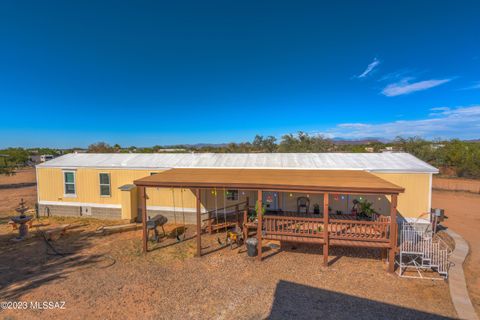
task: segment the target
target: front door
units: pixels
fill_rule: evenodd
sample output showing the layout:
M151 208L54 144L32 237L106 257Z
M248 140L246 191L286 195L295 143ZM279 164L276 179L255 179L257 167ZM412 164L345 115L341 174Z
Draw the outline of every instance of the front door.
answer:
M274 211L279 209L278 204L278 193L276 192L269 191L265 191L263 192L262 203L266 206L266 210Z

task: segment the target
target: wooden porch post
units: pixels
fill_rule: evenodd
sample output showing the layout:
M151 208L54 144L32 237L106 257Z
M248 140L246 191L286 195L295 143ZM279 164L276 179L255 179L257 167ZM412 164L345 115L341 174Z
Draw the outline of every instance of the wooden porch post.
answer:
M398 195L392 193L391 197L390 220L390 244L388 262L388 272L393 273L395 266L395 258L397 243L397 236L396 232L397 226L397 207Z
M148 249L148 245L147 241L148 239L147 224L147 219L146 198L146 192L145 187L141 186L137 188L139 188L140 200L141 209L142 221L142 228L143 232L142 239L142 243L143 253L147 253Z
M329 193L324 193L324 206L323 210L324 214L324 244L323 248L324 262L324 266L326 267L328 266L328 262L329 242L329 235L328 231L329 217Z
M257 214L258 222L257 229L258 249L258 253L257 260L260 261L262 260L262 223L263 217L262 196L262 190L258 190L257 208Z
M244 208L242 226L243 236L243 240L244 242L247 240L248 236L248 229L246 226L247 221L248 223L248 218L249 202L249 198L247 195L246 199L246 203Z
M196 257L201 257L201 196L201 192L199 188L198 187L195 191L196 195L196 228L197 248Z

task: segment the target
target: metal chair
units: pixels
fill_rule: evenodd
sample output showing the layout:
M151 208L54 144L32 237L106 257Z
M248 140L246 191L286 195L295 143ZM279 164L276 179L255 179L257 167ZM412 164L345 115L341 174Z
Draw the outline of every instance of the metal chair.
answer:
M303 209L305 210L305 214L309 214L310 200L308 197L298 197L297 200L297 212L300 214Z

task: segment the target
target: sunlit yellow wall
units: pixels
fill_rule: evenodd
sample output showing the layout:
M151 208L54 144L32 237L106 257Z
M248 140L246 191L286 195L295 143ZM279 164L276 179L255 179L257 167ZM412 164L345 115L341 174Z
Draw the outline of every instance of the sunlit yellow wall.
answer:
M122 205L122 192L118 188L123 185L128 184L132 184L134 180L147 176L156 171L138 170L124 170L116 169L106 170L102 169L80 168L76 169L76 197L64 197L63 170L59 168L37 168L38 182L37 186L39 199L40 201L73 202L99 204L118 205ZM178 206L183 201L184 206L188 208L195 208L195 197L193 193L190 189L175 189L173 196L172 189L166 188L147 188L147 205L152 206L173 206L173 197ZM100 196L99 173L109 173L111 181L111 197Z
M431 191L430 180L431 176L430 174L396 173L373 173L378 177L402 187L405 188L405 192L400 194L398 198L398 204L397 208L400 215L404 217L410 217L415 218L421 215L421 214L430 212L430 203Z
M137 189L135 186L134 188L127 190L122 190L121 193L121 217L122 219L131 220L135 219L138 213L138 194Z

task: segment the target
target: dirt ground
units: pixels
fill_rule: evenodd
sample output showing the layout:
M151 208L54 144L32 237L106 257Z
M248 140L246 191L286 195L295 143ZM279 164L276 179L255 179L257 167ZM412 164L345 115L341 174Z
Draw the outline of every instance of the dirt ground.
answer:
M87 225L68 231L66 235L53 243L55 249L66 256L53 255L53 251L38 234L22 243L11 243L13 234L7 225L0 225L0 295L4 301L65 301L65 309L45 310L2 310L0 315L20 319L62 319L66 317L73 319L98 318L106 319L121 318L170 319L174 318L217 319L233 318L240 319L285 319L289 318L312 319L344 319L353 317L363 319L387 318L394 319L438 319L457 316L450 301L447 282L405 279L387 273L376 250L355 250L338 248L331 250L331 265L327 268L322 267L321 247L315 246L271 248L266 244L264 261L260 262L248 257L244 249L220 248L216 235L204 236L203 249L206 254L202 259L193 257L195 249L194 228L188 227L185 241L177 244L170 225L167 231L171 236L162 239L160 244L150 243L151 251L146 256L141 253L141 230L104 236L95 235L94 231L104 222L90 219ZM36 222L43 227L80 220L51 218Z
M22 197L29 207L33 209L37 200L36 195L36 186L27 186L29 187L15 188L0 188L0 217L3 216L12 214L20 201ZM27 169L20 169L13 175L8 176L6 175L0 175L0 186L24 183L36 183L35 168L29 168Z
M21 243L11 242L15 234L5 222L22 197L32 206L36 201L35 186L15 189L0 189L0 301L65 301L65 309L45 310L0 310L0 317L10 319L62 319L68 316L73 319L94 318L135 318L142 314L145 319L166 319L184 317L199 319L224 318L255 319L264 318L280 319L289 318L351 318L352 314L358 319L393 318L402 319L456 317L451 303L446 282L404 279L386 273L378 251L335 248L331 250L331 265L327 268L322 267L321 248L314 246L285 247L281 249L265 247L267 259L260 263L248 257L244 251L221 249L215 236L204 236L203 247L208 254L200 259L193 257L195 246L192 227L188 228L186 241L177 244L174 237L163 238L159 245L150 242L153 250L145 256L141 252L141 230L100 237L95 231L100 225L124 223L119 221L81 220L87 225L68 231L66 235L53 243L54 248L65 256L56 255L37 231L64 223L75 223L80 220L64 218L43 219L35 223L31 238ZM459 233L470 243L471 253L465 265L468 287L476 309L480 312L480 234L477 230L479 219L480 195L458 192L434 191L432 206L446 209L448 218L444 224ZM32 174L25 173L12 183L31 181ZM171 224L166 232L173 232Z
M35 185L30 187L19 188L9 189L0 189L0 217L8 215L15 214L14 209L17 207L21 200L23 198L29 208L34 208L34 206L37 201L36 190Z
M439 191L437 190L433 192L432 201L432 206L436 208L441 208L445 209L445 213L448 218L442 224L451 228L462 236L470 244L470 253L464 265L464 269L466 277L470 297L478 315L480 315L480 229L480 195L463 192L459 192Z
M26 168L24 169L20 169L15 171L15 174L11 175L0 175L0 185L9 184L21 183L32 182L36 182L36 179L35 168Z

